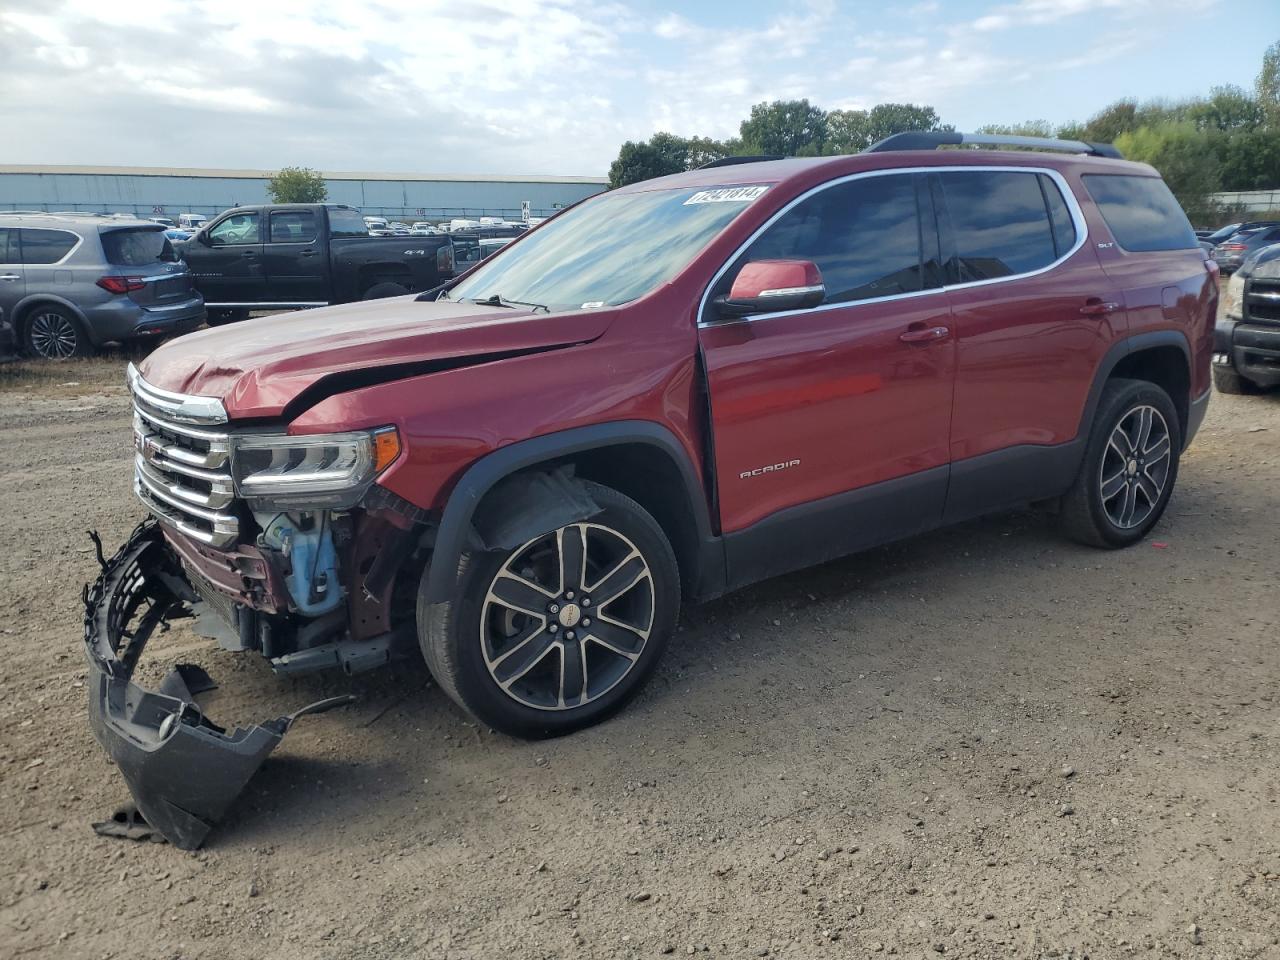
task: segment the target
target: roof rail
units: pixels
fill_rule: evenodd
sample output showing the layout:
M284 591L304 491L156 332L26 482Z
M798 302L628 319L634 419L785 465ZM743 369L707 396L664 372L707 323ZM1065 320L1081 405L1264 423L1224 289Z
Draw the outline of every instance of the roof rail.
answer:
M1051 138L996 134L971 134L948 131L910 131L892 135L868 147L865 153L904 150L932 150L942 146L973 145L1013 146L1118 159L1123 159L1122 153L1114 146L1110 144Z
M702 165L696 169L708 169L749 163L770 161L784 159L783 155L755 155L751 156L733 156L721 158Z

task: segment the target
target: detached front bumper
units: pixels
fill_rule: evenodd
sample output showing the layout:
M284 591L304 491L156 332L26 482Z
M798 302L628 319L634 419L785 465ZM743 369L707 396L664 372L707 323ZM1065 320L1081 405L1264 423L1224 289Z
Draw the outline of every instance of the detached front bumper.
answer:
M316 702L294 713L245 728L223 729L205 716L193 697L214 685L202 668L184 664L175 668L154 692L135 685L131 678L146 644L156 629L166 629L170 615L184 612L184 605L198 599L155 520L143 521L112 559L104 562L98 581L85 589L85 646L90 665L89 712L93 733L118 767L141 814L166 840L183 849L197 849L298 717L350 703L354 698L347 696Z

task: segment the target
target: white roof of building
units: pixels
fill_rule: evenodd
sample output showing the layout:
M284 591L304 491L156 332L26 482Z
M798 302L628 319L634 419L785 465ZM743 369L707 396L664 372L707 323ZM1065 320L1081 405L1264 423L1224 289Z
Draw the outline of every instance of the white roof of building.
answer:
M279 171L273 170L139 167L118 166L0 164L0 174L177 177L243 179L269 179ZM607 184L607 177L537 175L454 174L319 171L328 180L444 182L561 183L584 184Z

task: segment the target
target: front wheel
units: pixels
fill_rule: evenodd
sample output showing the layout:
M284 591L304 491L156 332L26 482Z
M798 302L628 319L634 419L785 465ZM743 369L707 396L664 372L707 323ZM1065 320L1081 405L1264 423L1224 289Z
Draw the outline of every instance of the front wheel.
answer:
M1164 512L1176 481L1182 444L1180 422L1171 399L1163 389L1148 381L1112 380L1104 388L1091 429L1083 465L1070 491L1064 496L1060 519L1065 533L1082 543L1107 548L1130 546L1145 537Z
M1243 377L1231 367L1215 365L1212 369L1213 384L1220 393L1231 395L1249 395L1260 392L1253 382Z
M457 703L491 727L515 736L536 738L560 735L600 722L618 710L640 690L658 662L675 627L680 600L680 581L674 554L660 526L639 504L609 488L583 481L584 490L603 509L598 514L539 536L513 549L464 554L460 562L456 598L443 604L426 604L421 590L418 603L419 638L427 666L443 690Z
M368 288L362 295L362 300L371 300L405 295L410 291L400 283L392 282L379 282Z
M206 312L206 323L210 326L217 326L244 321L249 318L249 310L242 308L208 308Z

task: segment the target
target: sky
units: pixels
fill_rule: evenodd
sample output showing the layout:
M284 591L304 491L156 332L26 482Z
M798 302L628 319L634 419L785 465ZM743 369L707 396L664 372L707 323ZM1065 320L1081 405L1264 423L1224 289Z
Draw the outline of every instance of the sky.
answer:
M1234 83L1251 89L1267 44L1280 39L1280 0L753 0L626 3L594 0L0 0L0 163L96 164L271 169L293 164L333 171L604 175L621 142L666 130L682 135L731 136L754 102L804 97L825 108L864 108L886 101L930 104L960 131L995 122L1080 120L1123 95L1147 99L1199 95L1215 84Z

